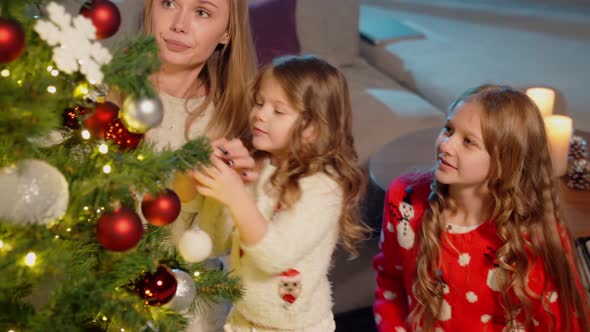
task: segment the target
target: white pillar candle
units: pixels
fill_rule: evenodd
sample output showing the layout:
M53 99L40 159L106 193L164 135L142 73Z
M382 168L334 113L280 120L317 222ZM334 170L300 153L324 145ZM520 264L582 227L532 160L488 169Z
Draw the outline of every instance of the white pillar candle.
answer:
M526 93L537 106L543 116L547 116L552 115L554 107L555 93L554 89L539 87L531 88L526 90Z
M568 156L569 144L572 133L572 120L570 117L558 115L553 115L544 117L550 151L555 176L563 176L567 171Z

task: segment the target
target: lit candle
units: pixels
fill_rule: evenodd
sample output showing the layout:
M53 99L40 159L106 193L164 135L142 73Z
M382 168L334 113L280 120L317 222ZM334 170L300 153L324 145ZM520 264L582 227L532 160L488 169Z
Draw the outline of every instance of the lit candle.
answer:
M551 157L555 175L562 176L566 173L567 168L569 144L572 133L572 120L570 117L558 115L553 115L544 117L548 141L550 149Z
M550 116L553 112L555 96L555 91L549 88L536 87L534 88L530 88L526 90L526 93L537 106L543 116Z

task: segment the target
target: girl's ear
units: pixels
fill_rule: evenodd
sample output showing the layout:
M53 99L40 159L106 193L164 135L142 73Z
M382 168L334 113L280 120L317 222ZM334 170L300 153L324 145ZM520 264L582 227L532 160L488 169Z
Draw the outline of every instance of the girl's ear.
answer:
M310 124L308 127L303 130L303 138L305 142L313 144L316 140L317 138L317 134L314 126Z
M225 45L227 45L229 43L230 39L229 33L226 30L223 35L219 43Z

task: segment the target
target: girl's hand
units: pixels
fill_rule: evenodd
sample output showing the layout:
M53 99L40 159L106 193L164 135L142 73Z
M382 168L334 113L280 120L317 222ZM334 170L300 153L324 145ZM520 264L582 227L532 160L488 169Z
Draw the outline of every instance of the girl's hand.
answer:
M258 177L258 173L255 168L255 161L250 155L248 150L244 146L240 139L234 139L228 140L223 138L212 141L213 152L213 156L217 157L224 161L229 167L238 171L243 181L247 183L256 181Z
M214 198L230 208L238 204L243 200L248 198L248 193L244 185L241 177L220 158L213 156L210 165L204 166L199 170L195 170L191 173L197 182L196 189L202 195Z

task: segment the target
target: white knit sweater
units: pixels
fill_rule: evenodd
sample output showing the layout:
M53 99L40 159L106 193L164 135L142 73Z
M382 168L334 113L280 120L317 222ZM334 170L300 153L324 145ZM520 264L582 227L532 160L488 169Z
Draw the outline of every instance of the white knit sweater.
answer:
M277 209L277 195L268 191L268 183L276 168L267 161L253 190L258 207L265 218L270 221L267 232L261 241L252 247L240 243L238 231L234 231L232 235L231 265L240 278L246 290L243 298L234 304L234 311L255 326L295 331L312 329L319 324L325 325L326 320L333 321L331 291L328 275L332 255L337 243L342 205L342 191L340 185L323 173L317 173L300 180L301 197L290 209Z

